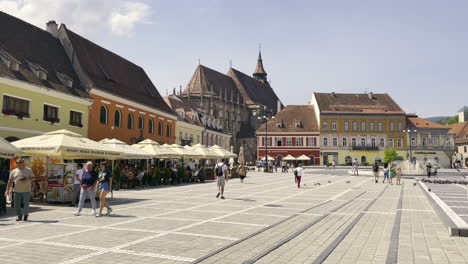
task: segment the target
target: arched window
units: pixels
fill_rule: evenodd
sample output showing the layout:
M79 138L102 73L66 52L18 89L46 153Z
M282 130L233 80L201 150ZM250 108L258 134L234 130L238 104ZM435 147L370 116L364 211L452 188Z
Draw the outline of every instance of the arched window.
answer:
M133 129L134 124L133 117L133 116L130 112L128 115L127 126L128 129Z
M121 127L121 114L120 110L116 110L115 113L114 122L114 126L117 127Z
M167 137L171 137L171 129L170 125L166 125L166 135Z
M141 116L140 115L138 122L138 129L143 129L144 125L144 118Z
M159 136L163 136L163 125L162 121L159 121L158 126L158 134Z
M107 124L108 116L108 112L106 107L105 106L101 106L100 113L100 123L103 124Z
M151 119L150 118L148 125L148 132L151 134L155 133L154 132L154 121Z

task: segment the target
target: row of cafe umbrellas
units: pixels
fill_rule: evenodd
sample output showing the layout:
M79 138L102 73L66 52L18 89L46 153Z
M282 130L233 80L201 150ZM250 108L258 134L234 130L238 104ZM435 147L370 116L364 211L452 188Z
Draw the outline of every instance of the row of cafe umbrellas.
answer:
M296 158L290 155L287 155L287 156L283 158L283 160L288 161L292 161L297 160L299 161L310 160L310 158L304 155L302 155ZM274 161L275 159L270 156L268 156L268 161ZM264 157L261 160L265 161L265 157Z
M76 133L64 129L45 133L41 135L16 141L11 144L2 139L0 142L0 157L11 158L18 155L29 156L61 156L65 159L73 159L90 158L116 160L121 159L149 159L153 158L166 159L190 158L197 159L201 158L206 159L210 159L233 158L238 156L216 145L208 148L200 144L182 147L176 144L168 145L166 144L162 145L150 139L144 140L131 146L117 139L104 139L99 142L94 141Z

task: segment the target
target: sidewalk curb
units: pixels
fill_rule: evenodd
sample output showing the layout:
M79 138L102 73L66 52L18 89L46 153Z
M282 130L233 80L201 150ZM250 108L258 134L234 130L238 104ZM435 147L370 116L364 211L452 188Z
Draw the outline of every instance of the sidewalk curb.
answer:
M438 201L434 198L435 194L429 192L426 185L420 181L418 181L418 185L423 191L423 192L430 202L433 208L443 223L448 229L449 235L454 236L464 237L468 237L468 227L466 226L457 225L455 222L457 217L460 217L454 213L446 204L441 201ZM457 216L452 216L455 214Z

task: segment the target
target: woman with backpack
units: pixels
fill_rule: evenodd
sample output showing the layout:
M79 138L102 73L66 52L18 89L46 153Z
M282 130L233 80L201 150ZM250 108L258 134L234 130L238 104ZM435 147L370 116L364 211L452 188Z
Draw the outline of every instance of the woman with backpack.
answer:
M238 175L239 173L241 183L243 183L244 178L245 179L247 172L247 166L243 163L241 163L238 168Z

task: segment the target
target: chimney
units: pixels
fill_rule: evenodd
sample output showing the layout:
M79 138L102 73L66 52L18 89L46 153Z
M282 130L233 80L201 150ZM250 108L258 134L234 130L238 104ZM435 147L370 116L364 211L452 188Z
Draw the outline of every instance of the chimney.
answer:
M373 97L373 92L369 92L368 95L369 99L371 100L375 99Z
M332 97L335 97L335 95L336 97L335 92L333 92L331 93Z
M278 98L277 103L277 113L281 111L281 102Z
M56 22L57 21L52 20L46 23L46 28L47 32L49 32L53 37L58 38L58 26Z

